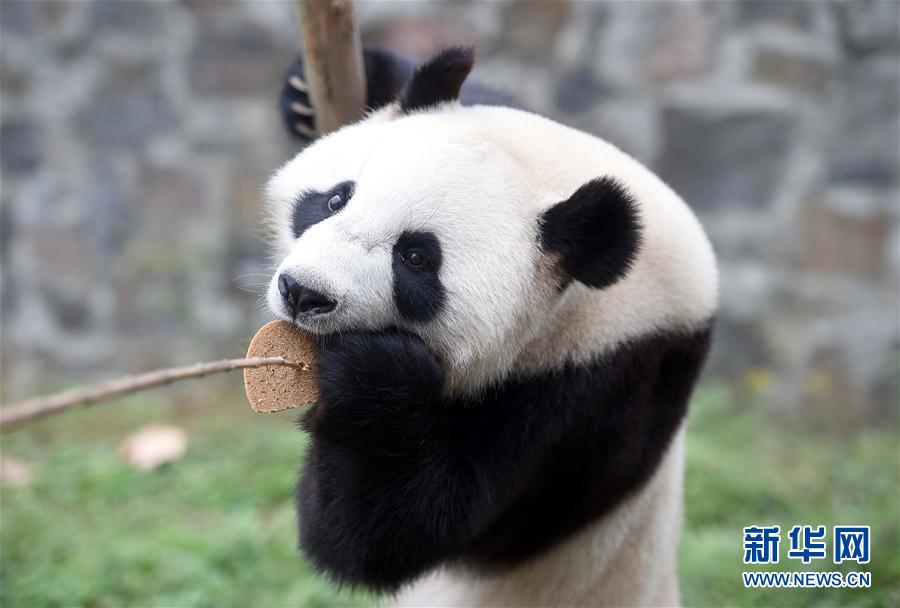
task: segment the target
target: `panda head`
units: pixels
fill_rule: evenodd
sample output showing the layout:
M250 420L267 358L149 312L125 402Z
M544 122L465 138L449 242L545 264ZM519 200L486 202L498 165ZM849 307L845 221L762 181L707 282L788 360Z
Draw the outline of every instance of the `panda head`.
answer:
M492 136L492 121L477 109L458 104L459 89L474 64L471 50L450 48L417 69L397 102L315 142L277 172L267 187L276 245L276 266L266 296L273 313L318 336L347 331L399 328L419 335L445 362L450 390L468 391L507 376L526 345L540 335L571 284L602 291L627 274L640 248L640 225L635 202L619 182L606 177L572 184L568 191L551 192L523 146ZM528 114L505 108L490 108L492 112Z

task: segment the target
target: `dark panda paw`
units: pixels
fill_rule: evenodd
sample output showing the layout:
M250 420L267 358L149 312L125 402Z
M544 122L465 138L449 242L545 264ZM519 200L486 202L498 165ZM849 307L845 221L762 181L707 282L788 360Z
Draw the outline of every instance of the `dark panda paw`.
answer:
M301 420L301 426L315 436L344 443L358 443L362 446L389 445L396 436L410 436L426 434L439 417L434 414L435 405L439 403L444 382L444 371L440 361L418 336L398 331L390 332L350 332L328 338L320 349L318 370L319 402L308 411Z
M376 109L396 100L401 91L415 70L415 63L406 58L388 51L377 49L364 49L363 56L367 87L366 96L366 108ZM315 114L310 101L302 58L298 57L285 74L283 87L279 102L285 126L292 135L307 143L316 138Z
M308 143L316 138L315 125L315 116L310 100L302 59L298 57L285 74L283 86L279 100L282 116L286 127L292 135Z

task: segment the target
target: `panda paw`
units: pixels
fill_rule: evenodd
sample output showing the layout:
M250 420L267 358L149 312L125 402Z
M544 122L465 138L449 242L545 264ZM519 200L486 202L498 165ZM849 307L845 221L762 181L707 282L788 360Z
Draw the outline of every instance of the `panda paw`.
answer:
M306 79L302 59L298 57L285 74L283 86L280 97L280 104L282 116L286 127L292 135L306 142L311 141L316 138L315 115L309 97L309 89Z
M438 423L439 412L435 406L440 403L445 373L440 361L418 336L397 332L351 332L332 337L325 342L319 354L319 401L301 420L301 426L316 436L343 442L356 441L381 445L389 444L396 434L404 436L427 434L429 428Z

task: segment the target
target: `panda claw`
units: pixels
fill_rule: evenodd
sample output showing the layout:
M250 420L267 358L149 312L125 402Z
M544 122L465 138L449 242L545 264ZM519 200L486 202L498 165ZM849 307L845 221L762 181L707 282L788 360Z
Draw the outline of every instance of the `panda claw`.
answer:
M297 75L293 75L288 78L288 84L293 88L298 91L303 92L307 92L309 89L308 85Z
M307 139L314 139L317 137L317 133L312 129L306 125L298 121L293 123L294 130L303 137Z
M302 103L294 101L290 103L290 108L293 113L303 116L314 116L314 110L310 107Z

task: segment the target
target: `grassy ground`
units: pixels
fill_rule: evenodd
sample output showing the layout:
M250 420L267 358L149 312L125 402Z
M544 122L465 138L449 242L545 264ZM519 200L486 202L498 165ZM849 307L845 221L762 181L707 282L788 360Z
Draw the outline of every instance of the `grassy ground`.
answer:
M747 409L740 411L730 405L727 392L708 386L698 394L692 406L688 439L685 530L680 551L680 575L685 606L899 606L900 602L900 441L894 425L882 431L862 431L844 439L812 434ZM768 590L743 588L740 571L871 571L871 589ZM782 526L781 561L775 568L742 565L742 527L755 524ZM836 525L871 525L871 562L864 566L831 564L831 526ZM804 567L799 560L787 559L787 532L794 525L827 525L827 558Z
M295 552L296 525L290 499L303 439L291 423L292 415L254 416L238 396L212 407L175 408L161 403L136 400L90 412L68 414L3 437L1 453L33 464L35 483L24 488L4 488L0 500L0 605L5 606L302 606L371 604L375 598L338 591L312 574ZM900 603L900 536L898 532L898 436L895 431L865 432L848 439L827 439L782 426L756 413L736 411L724 391L706 386L694 402L688 448L687 521L681 555L683 598L685 605L857 605L888 606ZM742 526L769 523L791 524L872 524L872 590L774 591L744 590L740 581ZM133 472L120 462L115 451L122 437L144 423L161 421L177 423L191 432L191 444L184 459L148 473ZM783 555L781 568L802 569Z

